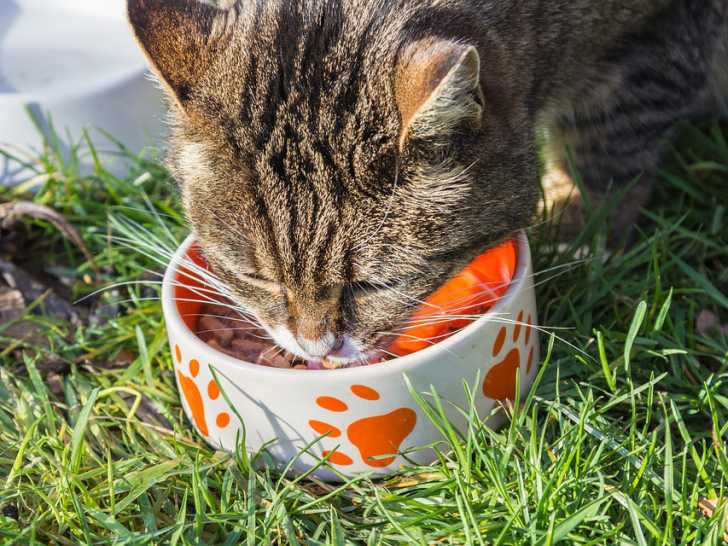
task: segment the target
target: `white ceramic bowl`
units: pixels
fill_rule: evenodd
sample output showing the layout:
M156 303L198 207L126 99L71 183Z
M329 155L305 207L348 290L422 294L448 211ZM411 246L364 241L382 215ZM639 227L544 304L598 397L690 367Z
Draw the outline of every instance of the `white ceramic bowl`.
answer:
M176 294L178 283L187 283L187 277L179 274L181 264L193 243L191 237L182 245L168 268L163 285L163 307L182 403L191 423L213 448L233 451L243 436L242 417L246 447L252 453L267 445L268 452L283 465L295 459L292 471L300 474L319 464L324 453L332 453L327 466L316 469L315 476L329 481L366 472L375 475L390 474L406 462L401 453L419 464L429 464L436 458L433 449L411 450L443 439L411 396L405 375L416 392L427 392L434 385L454 426L465 433L469 423L450 403L461 408L469 408L464 383L470 385L475 395L475 407L480 418L490 417L499 400L514 397L516 370L520 368L521 396L528 390L536 373L539 354L537 329L508 322L513 321L537 324L530 251L525 233L518 235L518 265L508 292L486 315L448 339L419 352L376 365L340 370L283 370L245 363L212 349L190 330L194 305L180 300L195 299ZM495 427L501 419L498 415L487 422ZM299 451L310 444L310 450L299 456Z
M103 129L136 153L148 145L157 145L164 131L165 112L160 91L149 79L146 60L135 43L126 18L126 0L1 0L0 5L0 136L0 147L23 160L31 159L43 146L42 134L30 119L28 109L36 116L47 135L50 120L62 140L61 149L68 153L67 129L74 140L80 140L82 129L89 129L107 168L121 175L124 162L116 160L118 148L95 129ZM0 184L12 185L26 180L32 173L20 164L0 157ZM91 165L91 156L86 152L86 165Z

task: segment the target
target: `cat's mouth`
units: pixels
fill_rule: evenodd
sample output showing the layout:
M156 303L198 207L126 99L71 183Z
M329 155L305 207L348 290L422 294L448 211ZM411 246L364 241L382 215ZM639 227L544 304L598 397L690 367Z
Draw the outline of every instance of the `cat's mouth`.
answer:
M337 368L352 367L370 364L380 361L384 356L383 351L366 347L349 335L344 335L340 347L323 357L310 354L299 344L292 333L286 327L271 327L263 325L273 340L278 346L297 357L309 362L309 367Z
M349 367L354 367L379 363L386 359L386 354L383 350L373 349L368 351L360 352L356 354L344 356L330 355L321 361L323 367L332 369Z

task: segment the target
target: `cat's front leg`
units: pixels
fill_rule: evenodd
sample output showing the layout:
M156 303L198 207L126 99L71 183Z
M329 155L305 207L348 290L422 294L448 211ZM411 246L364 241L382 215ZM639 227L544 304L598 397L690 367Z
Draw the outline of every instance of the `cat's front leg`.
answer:
M662 119L657 115L651 122L636 126L621 127L617 120L609 120L606 115L598 122L578 116L562 119L551 133L552 137L549 147L549 165L544 180L547 202L556 207L555 212L565 211L562 218L565 225L564 235L574 234L590 220L585 215L589 210L593 213L602 207L610 207L608 241L612 247L625 241L633 230L642 209L648 203L657 175L659 163L674 131L674 125L680 118L669 116ZM574 180L575 175L580 178L588 195L582 195Z

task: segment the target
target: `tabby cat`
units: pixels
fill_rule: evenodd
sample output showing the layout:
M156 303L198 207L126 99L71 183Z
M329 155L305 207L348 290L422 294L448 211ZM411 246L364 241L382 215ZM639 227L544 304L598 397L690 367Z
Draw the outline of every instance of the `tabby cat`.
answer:
M539 197L538 135L545 130L555 151L569 148L589 188L598 196L642 177L627 200L626 216L646 199L664 143L676 121L717 108L716 89L724 75L728 29L728 0L239 0L226 10L192 0L128 0L129 17L137 38L170 98L172 121L169 165L180 186L187 217L217 275L229 286L237 302L252 312L280 346L304 358L324 358L346 367L384 346L396 327L418 303L483 250L529 224Z

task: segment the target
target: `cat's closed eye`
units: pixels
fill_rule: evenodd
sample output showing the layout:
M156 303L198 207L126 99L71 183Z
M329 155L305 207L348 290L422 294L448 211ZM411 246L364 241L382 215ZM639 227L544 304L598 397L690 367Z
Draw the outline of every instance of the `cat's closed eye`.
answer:
M378 283L367 281L357 281L359 282L354 282L347 285L347 290L355 297L365 297L386 289L389 287L382 283Z
M405 285L407 281L406 279L397 279L399 280L377 281L358 281L350 283L345 287L354 298L364 298L381 294L381 293L394 290Z
M240 273L239 276L242 280L258 288L265 290L269 292L279 294L277 293L285 292L285 288L280 284L267 278L262 277L255 273L251 272L249 273Z

